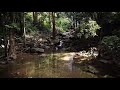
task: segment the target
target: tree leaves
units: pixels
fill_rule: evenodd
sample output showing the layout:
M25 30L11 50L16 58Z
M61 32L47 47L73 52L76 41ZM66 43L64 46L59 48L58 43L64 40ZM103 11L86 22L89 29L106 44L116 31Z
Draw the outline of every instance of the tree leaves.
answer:
M5 25L6 28L13 29L20 30L20 28L18 24L19 23L12 23L8 25Z
M84 34L82 35L85 35L87 39L89 36L96 36L97 35L96 32L99 28L100 30L100 27L97 23L97 22L93 20L92 20L90 17L88 21L82 20L80 26L80 32ZM84 32L86 33L83 33ZM87 35L86 36L86 34L87 34Z

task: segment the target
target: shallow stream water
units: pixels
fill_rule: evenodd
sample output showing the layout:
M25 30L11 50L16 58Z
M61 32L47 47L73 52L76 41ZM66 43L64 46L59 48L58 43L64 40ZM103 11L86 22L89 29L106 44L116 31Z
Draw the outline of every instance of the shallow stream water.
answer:
M86 72L85 72L78 67L74 65L72 59L73 61L72 54L70 53L58 53L42 54L40 55L36 54L32 54L22 53L18 55L18 59L5 67L3 70L1 68L0 73L0 78L96 78L98 77L93 74ZM63 59L64 58L66 59Z

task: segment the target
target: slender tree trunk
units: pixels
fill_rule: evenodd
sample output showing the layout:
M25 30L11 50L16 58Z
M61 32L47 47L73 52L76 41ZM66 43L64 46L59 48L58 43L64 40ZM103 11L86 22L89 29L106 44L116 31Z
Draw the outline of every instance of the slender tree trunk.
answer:
M24 12L20 12L19 15L20 19L19 23L20 21L20 29L21 33L20 31L22 37L24 41L23 43L25 48L26 42L26 37L25 39L26 34L25 25L25 13Z
M9 31L9 41L10 45L9 50L9 59L16 59L16 55L15 44L15 39L14 38L15 34L14 30L15 32L14 28L10 28ZM13 23L14 22L15 16L16 14L14 12L10 12L10 19Z
M5 45L5 54L6 60L7 60L9 56L9 52L8 52L10 44L9 41L8 34L9 30L6 28L4 28L5 33L4 36L5 43L4 41ZM8 19L9 13L5 13L4 18L5 22L8 23L6 22Z
M72 28L74 28L74 16L72 16Z
M73 12L72 20L73 24L73 28L75 29L75 23L76 25L75 17L75 13Z
M9 57L13 59L16 59L16 54L15 45L14 34L13 29L10 29L10 37L9 35L10 41L9 53Z
M55 14L56 13L52 12L52 18L53 30L52 35L53 37L53 41L55 38L56 31L55 28Z
M19 13L20 21L19 20L20 24L21 36L23 36L24 30L24 12L21 12Z
M8 57L8 50L9 44L8 46L9 42L8 44L7 34L7 30L5 29L4 39L5 43L4 41L5 49L5 54L6 60Z
M75 21L76 21L75 27L76 29L78 25L76 24L78 23L76 19Z
M35 26L38 21L38 13L37 12L33 12L33 23Z
M49 12L49 23L51 29L51 12Z
M80 31L80 21L78 21L78 26Z
M96 22L100 25L102 22L101 22L101 13L94 13L94 18ZM101 45L98 45L98 58L101 58L101 55L102 53L101 53ZM102 39L102 34L104 33L102 32L102 28L99 30L99 42L101 42ZM99 43L99 44L101 44Z
M23 12L23 33L24 43L24 47L26 47L26 35L25 22L25 16Z
M7 44L8 46L7 39L7 31L5 27L4 26L5 22L7 19L7 13L0 13L0 27L3 29L1 29L4 34L3 33L4 39L4 46L5 44L4 55L7 60L8 55L8 51ZM3 15L2 16L2 14L3 14Z

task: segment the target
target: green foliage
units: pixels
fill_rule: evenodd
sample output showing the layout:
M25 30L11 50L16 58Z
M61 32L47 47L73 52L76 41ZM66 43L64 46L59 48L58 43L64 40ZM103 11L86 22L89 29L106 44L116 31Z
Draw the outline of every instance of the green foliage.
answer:
M107 36L102 39L101 44L107 46L108 48L108 49L112 50L116 48L120 47L120 38L115 35L116 36Z
M76 19L77 21L81 21L81 23L78 28L80 27L80 32L82 35L80 36L84 35L86 38L90 36L95 36L96 34L96 30L100 28L98 24L95 22L97 21L95 21L90 18L88 17L90 17L89 13L81 12L66 12L68 13L64 12L56 12L55 16L56 28L58 31L63 32L67 31L68 29L74 21L72 20L73 16L75 20ZM48 30L46 31L51 31L52 29L52 25L51 27L52 23L50 26L49 19L49 13L47 12L39 12L38 14L38 18L39 26L42 28L39 28L43 30L41 31ZM34 29L35 28L30 27L32 26L32 14L33 13L30 12L26 13L26 24L29 24L27 25L26 26L26 30L30 31ZM52 22L52 17L50 17L51 22L50 20L51 24ZM36 32L36 29L35 30Z
M120 30L118 29L119 30L116 29L112 31L112 35L118 35L116 36L120 37Z
M106 36L102 39L101 44L102 49L101 47L102 58L103 57L109 56L109 59L114 60L112 59L116 60L119 60L120 56L120 38L115 35L113 36Z
M13 29L20 30L20 27L18 23L12 23L8 25L5 25L6 28Z
M32 23L27 23L26 26L26 33L30 33L33 32L38 31L38 28L37 27L32 25Z
M25 12L25 17L26 21L32 22L32 12L27 12L26 14Z
M32 13L33 12L29 12L25 14L25 25L26 33L30 33L38 31L38 28L35 26L33 26Z
M85 21L87 20L82 20L80 26L80 32L83 36L84 34L86 38L90 37L91 36L96 36L97 35L96 32L99 28L100 30L100 26L97 24L98 23L90 18L88 19L90 20Z
M63 17L61 17L56 20L56 28L62 32L65 32L68 28L70 24L70 22L69 18L65 17L61 16Z

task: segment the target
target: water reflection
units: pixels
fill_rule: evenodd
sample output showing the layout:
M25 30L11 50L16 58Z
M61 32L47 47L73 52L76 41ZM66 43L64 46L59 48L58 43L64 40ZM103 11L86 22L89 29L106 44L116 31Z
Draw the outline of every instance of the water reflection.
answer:
M65 57L65 55L69 55L69 52L68 54L58 53L54 53L38 55L37 54L31 55L27 55L24 53L20 55L19 54L19 59L15 62L11 64L2 72L1 72L0 76L2 79L2 77L19 78L19 77L22 78L82 78L97 77L89 73L83 72L80 68L76 67L73 63L73 59L71 54L70 53L70 57L67 61L67 58L66 60L62 60L61 57Z

